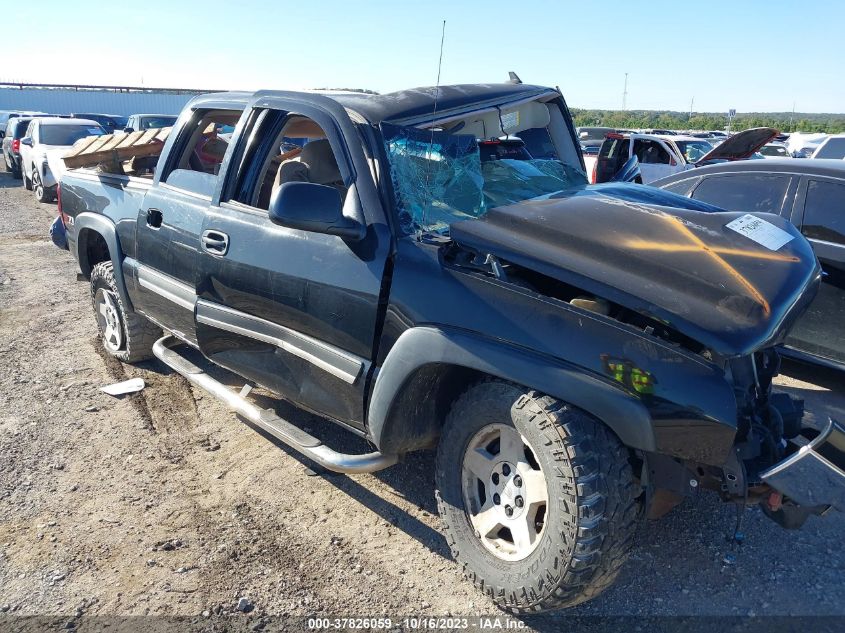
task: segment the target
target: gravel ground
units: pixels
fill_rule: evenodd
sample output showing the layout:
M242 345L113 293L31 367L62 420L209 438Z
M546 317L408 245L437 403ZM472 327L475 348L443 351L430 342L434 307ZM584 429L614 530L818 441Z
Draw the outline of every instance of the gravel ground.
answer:
M237 421L221 405L154 361L130 368L103 356L97 343L87 284L76 282L73 257L51 245L46 233L56 205L40 205L5 172L0 177L0 613L19 615L154 615L196 616L237 613L238 602L249 614L234 616L248 622L267 615L301 615L497 614L496 607L461 578L439 530L433 496L432 454L419 454L380 474L353 476L310 476L301 458ZM634 553L615 586L596 600L531 626L539 630L558 630L570 616L665 615L845 615L845 552L840 545L845 523L842 514L810 519L800 532L785 532L755 509L744 512L746 543L733 552L725 538L734 526L735 510L707 494L682 504L661 521L642 525ZM812 416L845 418L845 384L841 373L789 363L777 383L793 394L805 397ZM274 404L281 416L324 437L329 444L355 451L361 442L326 422L283 403ZM98 391L100 386L139 375L148 383L144 392L117 399ZM236 387L237 377L212 369L219 378ZM727 553L735 553L736 563L724 564Z

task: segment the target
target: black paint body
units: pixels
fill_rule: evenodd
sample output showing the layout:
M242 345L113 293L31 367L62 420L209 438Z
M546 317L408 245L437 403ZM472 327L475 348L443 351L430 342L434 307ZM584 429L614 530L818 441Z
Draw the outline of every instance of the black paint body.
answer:
M431 112L431 88L378 97L281 93L212 95L196 99L186 108L169 138L152 182L80 171L69 172L62 181L63 212L72 220L67 237L84 273L89 273L101 238L125 280L126 300L140 311L200 349L210 359L300 405L366 435L384 452L403 452L433 445L439 428L439 400L454 381L487 373L570 401L604 421L630 447L714 465L723 464L735 440L738 418L734 386L726 373L727 359L776 344L815 292L819 268L808 243L789 224L774 217L766 218L796 237L780 251L790 262L726 256L735 272L765 296L765 308L703 252L646 254L623 244L634 238L680 242L687 239L670 215L711 246L763 251L756 245L723 227L739 213L712 213L712 207L636 185L590 187L490 212L484 219L453 224L452 239L420 239L400 232L378 124L382 121L410 122ZM361 241L277 226L265 213L232 200L256 108L301 113L320 123L334 148L348 193L344 211L365 225ZM178 191L161 181L179 132L200 110L216 108L244 109L210 199ZM438 113L462 113L487 104L521 100L552 91L532 85L442 87ZM621 311L646 320L613 318L572 305L565 294L573 289L608 300ZM502 277L464 263L473 252L498 257L516 276ZM225 254L204 251L199 236L208 230L229 236ZM574 129L563 99L555 95L576 145ZM149 226L149 209L161 211L161 226ZM631 383L631 375L648 377L646 390ZM379 163L377 180L367 160Z

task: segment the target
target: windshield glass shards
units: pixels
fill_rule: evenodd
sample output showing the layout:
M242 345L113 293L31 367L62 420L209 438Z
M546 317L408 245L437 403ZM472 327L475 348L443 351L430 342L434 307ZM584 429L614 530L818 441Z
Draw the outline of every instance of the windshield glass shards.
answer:
M447 233L452 221L481 217L491 208L551 194L577 186L586 185L586 178L582 172L553 159L534 159L523 146L514 152L513 143L522 143L517 139L502 139L502 146L511 148L507 152L490 150L488 140L483 151L474 135L451 134L443 131L397 126L383 123L382 127L402 229L408 234L417 231Z
M397 200L403 230L410 233L418 229L438 231L446 231L450 222L458 218L479 217L484 211L480 155L475 137L409 127L400 127L382 123L382 129L386 143L393 185Z

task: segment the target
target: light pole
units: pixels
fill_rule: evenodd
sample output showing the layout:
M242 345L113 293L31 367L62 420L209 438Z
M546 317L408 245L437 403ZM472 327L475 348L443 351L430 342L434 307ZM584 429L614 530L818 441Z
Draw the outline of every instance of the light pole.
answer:
M626 111L627 93L628 73L626 71L625 76L622 103L622 110Z

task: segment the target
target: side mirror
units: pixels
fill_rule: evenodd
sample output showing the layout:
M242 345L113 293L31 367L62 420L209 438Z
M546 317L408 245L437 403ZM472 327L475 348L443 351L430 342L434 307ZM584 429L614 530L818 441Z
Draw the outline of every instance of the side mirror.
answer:
M20 144L25 145L31 147L33 146L33 142L31 137L25 137L20 140Z
M127 128L124 128L123 132L128 134L134 132L134 129L130 127L125 127Z
M5 133L4 131L0 131L0 139L5 138Z
M281 185L271 198L269 210L269 217L272 222L281 226L319 233L336 235L346 239L357 240L364 239L365 227L357 221L343 215L341 195L335 187L303 182L289 182Z

